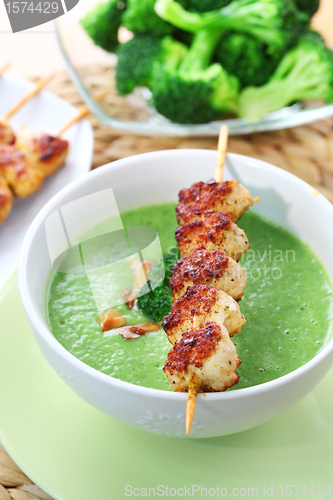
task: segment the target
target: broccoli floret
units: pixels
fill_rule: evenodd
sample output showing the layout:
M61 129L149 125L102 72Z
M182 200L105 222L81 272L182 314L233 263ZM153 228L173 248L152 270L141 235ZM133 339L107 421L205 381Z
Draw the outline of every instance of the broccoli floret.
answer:
M215 55L217 62L221 63L227 72L237 76L242 86L245 87L250 85L255 86L259 86L265 84L270 78L286 51L277 50L272 54L268 54L268 46L252 36L244 33L230 32L224 35L217 47Z
M173 300L171 291L169 287L163 283L155 288L149 292L139 297L137 301L138 303L138 307L154 321L157 322L161 321L165 315L171 311ZM150 284L150 281L147 282Z
M304 12L308 14L310 18L311 17L316 13L319 8L320 0L296 0L296 4L299 10Z
M161 37L172 34L175 29L173 26L163 20L155 13L154 6L156 0L127 0L127 9L123 19L125 25L127 29L135 33L146 33L156 37Z
M224 112L236 108L239 87L239 83L237 78L228 74L219 63L210 65L212 57L221 34L220 30L212 29L204 29L197 33L189 50L188 54L178 68L168 68L158 65L154 72L152 88L153 102L157 111L174 122L183 123L206 123L218 117Z
M232 30L240 32L248 33L269 46L271 52L289 45L309 23L309 16L296 8L293 0L235 0L223 8L201 14L185 10L176 0L157 0L155 7L157 14L166 21L181 29L195 33L206 27Z
M87 33L96 45L99 46L105 50L111 52L115 50L118 45L118 31L122 21L122 16L125 9L125 1L113 0L99 3L90 11L86 15L80 22Z
M150 82L155 63L158 62L164 64L171 63L174 59L177 63L185 57L187 50L185 46L169 37L165 37L161 39L147 35L136 35L135 37L124 44L120 45L117 52L118 58L118 62L116 72L116 83L119 94L126 95L130 93L138 86L146 86L150 87Z
M149 273L150 278L149 283L151 288L151 281L154 282L154 279L158 279L161 275L161 271L166 274L162 283L148 293L143 295L138 298L138 307L154 321L161 321L165 315L169 313L171 309L173 301L170 286L170 281L172 268L180 257L181 256L177 248L173 253L166 254L163 258L163 262L161 262L157 265L152 267Z
M301 37L297 45L284 56L273 75L266 85L259 87L247 87L240 96L239 115L250 121L256 121L266 114L277 110L295 101L300 100L322 99L328 102L333 102L333 52L326 47L320 35L314 32L309 32Z

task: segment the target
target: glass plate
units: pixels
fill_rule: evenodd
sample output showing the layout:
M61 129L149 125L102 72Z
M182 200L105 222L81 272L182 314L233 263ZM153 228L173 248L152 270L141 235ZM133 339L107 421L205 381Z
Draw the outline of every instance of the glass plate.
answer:
M158 135L169 136L214 136L219 134L221 124L227 123L231 135L249 134L255 132L278 130L306 124L333 116L333 105L324 105L320 102L297 103L265 116L261 121L254 123L248 123L242 119L233 118L197 125L182 125L171 122L156 112L153 107L149 105L149 89L138 89L131 95L127 97L118 96L115 88L114 73L117 56L105 53L102 49L95 47L79 23L87 7L86 1L83 11L79 5L65 16L63 16L56 21L56 32L59 46L65 61L69 75L80 95L91 111L100 121L113 128L131 133L150 136ZM104 83L111 92L104 100L97 103L93 98L93 89L99 90ZM94 0L88 0L89 8ZM89 72L86 68L89 63Z

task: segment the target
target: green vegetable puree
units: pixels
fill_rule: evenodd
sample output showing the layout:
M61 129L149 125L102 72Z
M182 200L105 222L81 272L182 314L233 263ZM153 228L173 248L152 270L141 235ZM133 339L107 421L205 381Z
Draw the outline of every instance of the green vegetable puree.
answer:
M246 231L252 249L239 261L247 273L248 283L244 297L240 303L241 309L247 321L240 334L236 334L233 339L242 362L238 370L240 380L233 390L263 383L289 373L308 361L327 343L331 336L333 319L333 299L331 286L321 264L307 245L284 229L248 210L238 225ZM163 330L147 334L136 339L126 340L114 330L102 334L98 319L98 314L87 277L83 274L78 275L55 272L51 276L47 297L47 312L50 328L56 338L69 352L92 367L106 374L134 384L159 389L172 390L162 369L171 346ZM157 229L164 254L175 245L174 232L177 226L173 204L162 204L155 206L149 206L122 213L123 226L145 225ZM116 308L125 316L127 324L135 324L150 321L135 307L130 311L125 304Z

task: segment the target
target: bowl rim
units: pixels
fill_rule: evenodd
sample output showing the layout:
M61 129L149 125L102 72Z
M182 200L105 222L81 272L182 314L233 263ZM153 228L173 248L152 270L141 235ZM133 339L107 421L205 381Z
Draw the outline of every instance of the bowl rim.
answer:
M173 157L178 156L196 155L216 157L216 151L200 149L176 149L174 150L164 150L145 153L114 161L96 169L84 176L71 182L46 203L35 218L27 232L22 246L18 270L18 279L20 295L28 318L40 337L47 343L49 348L53 350L74 368L100 382L136 394L170 400L187 400L187 394L178 392L149 388L126 382L101 372L78 359L66 349L62 345L53 335L50 329L39 318L33 301L30 294L27 274L29 250L36 234L55 204L59 205L58 201L64 196L88 182L94 177L104 176L105 171L109 173L113 170L121 169L128 164L148 157L158 159L161 155ZM224 400L235 399L261 394L288 384L301 377L313 369L333 353L333 335L327 345L320 350L310 361L293 371L276 379L258 385L227 392L203 393L206 401ZM246 159L252 166L279 176L292 183L297 184L307 193L314 192L314 188L301 179L288 172L266 162L243 155L232 153L227 153L227 157L242 160ZM320 193L317 198L332 215L333 220L333 205Z

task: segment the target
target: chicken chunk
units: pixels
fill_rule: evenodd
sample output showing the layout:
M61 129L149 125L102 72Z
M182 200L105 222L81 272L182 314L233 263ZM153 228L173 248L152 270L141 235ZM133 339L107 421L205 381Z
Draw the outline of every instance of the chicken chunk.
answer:
M204 324L212 322L216 323L221 327L225 327L231 337L236 333L240 333L242 327L246 322L244 316L241 314L239 306L235 300L224 292L205 285L195 285L187 288L186 292L173 304L171 312L163 319L162 325L166 333L171 344L173 345L181 339L183 333L187 331L200 329Z
M21 152L13 145L8 145L0 144L0 177L4 178L12 189L15 195L21 198L24 198L36 192L42 186L44 178L42 174L33 166L28 163Z
M236 371L241 362L238 356L234 345L230 338L226 328L215 323L208 323L197 330L185 332L180 340L170 351L163 369L174 390L178 392L187 392L190 384L191 380L195 379L197 387L197 392L207 392L224 391L238 382L239 377Z
M13 131L9 125L5 122L0 122L0 144L14 144L15 142L15 136Z
M202 218L207 210L212 210L215 212L228 212L233 222L237 222L251 205L253 205L253 200L250 191L236 181L226 181L218 184L215 180L205 182L199 182L194 184L189 188L182 189L179 194L179 203L176 208L178 223L182 225L194 219Z
M17 136L16 144L18 148L25 156L28 162L34 166L46 177L51 175L63 165L68 153L68 141L42 133L26 127L22 127Z
M244 231L232 222L230 214L226 212L220 212L216 213L211 211L201 219L195 219L177 228L175 235L181 256L185 257L191 253L191 251L199 245L201 245L208 250L213 250L217 249L222 251L235 260L238 261L243 254L248 251L249 247L248 239Z
M238 302L242 298L247 282L246 276L242 267L231 258L219 250L209 251L198 246L188 257L181 259L174 265L171 275L170 285L175 302L179 297L183 295L189 286L200 284L209 286L225 292Z
M2 178L0 176L0 224L2 224L8 216L12 208L13 200L13 196L12 192L9 187L7 182Z

